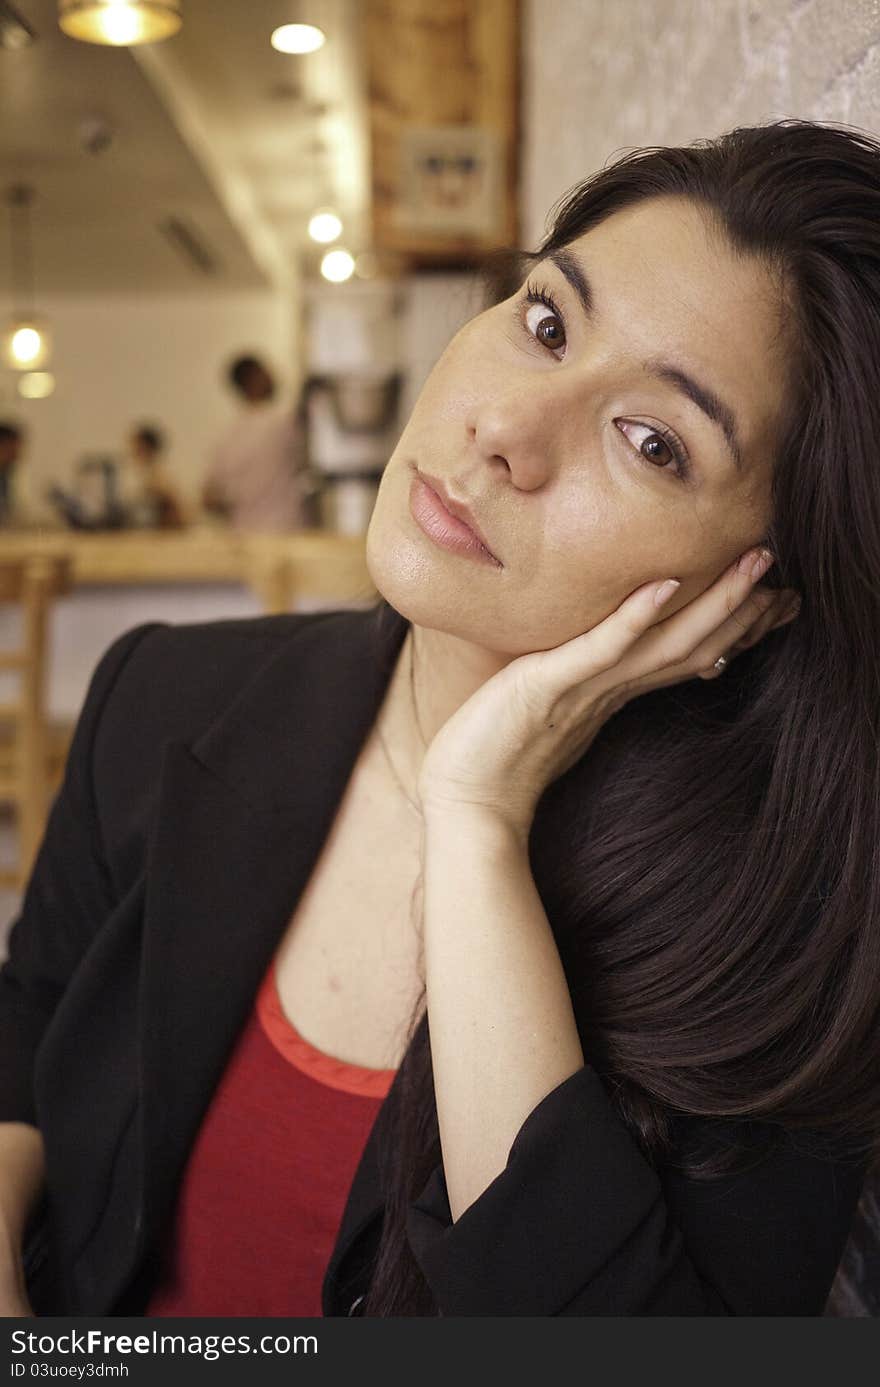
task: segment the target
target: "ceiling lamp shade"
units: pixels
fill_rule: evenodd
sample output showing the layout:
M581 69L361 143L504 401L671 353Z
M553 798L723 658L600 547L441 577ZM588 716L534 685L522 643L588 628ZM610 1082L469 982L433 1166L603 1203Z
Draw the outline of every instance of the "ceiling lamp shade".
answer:
M51 351L51 339L48 324L34 312L34 281L30 218L30 209L34 199L34 189L27 185L15 184L8 188L6 198L9 209L9 218L13 306L11 319L0 336L0 358L5 366L17 372L39 370L47 365Z
M131 46L165 39L177 33L182 23L180 0L59 0L59 24L63 32L74 39L99 44L118 46Z

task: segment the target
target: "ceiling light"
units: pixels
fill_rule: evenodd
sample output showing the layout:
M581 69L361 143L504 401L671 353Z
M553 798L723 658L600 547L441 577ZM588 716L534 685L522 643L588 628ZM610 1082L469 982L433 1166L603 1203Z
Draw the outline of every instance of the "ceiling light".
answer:
M350 278L354 270L354 258L346 249L336 248L326 253L321 260L320 271L323 277L332 283L342 283Z
M18 371L26 371L35 370L47 364L50 353L50 340L48 331L45 325L36 319L14 319L7 327L0 340L0 353L6 366L10 369Z
M25 399L46 399L53 393L55 386L55 376L49 372L29 372L22 375L18 382L18 394Z
M282 53L302 55L314 52L321 48L327 39L324 33L319 27L308 24L291 23L276 28L271 36L271 43L274 48Z
M321 243L328 243L336 239L341 233L343 228L341 220L334 212L324 211L313 214L308 225L308 231L311 238L315 241Z
M62 31L72 38L91 43L118 46L130 46L165 39L178 32L181 26L180 0L59 0L59 23Z

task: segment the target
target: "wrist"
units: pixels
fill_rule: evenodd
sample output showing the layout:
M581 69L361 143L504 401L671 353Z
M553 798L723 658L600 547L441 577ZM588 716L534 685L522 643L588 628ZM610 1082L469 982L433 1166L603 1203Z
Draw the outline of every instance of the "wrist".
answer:
M458 839L463 846L476 848L483 854L507 856L527 854L530 823L525 824L495 808L447 798L427 798L422 801L426 845Z

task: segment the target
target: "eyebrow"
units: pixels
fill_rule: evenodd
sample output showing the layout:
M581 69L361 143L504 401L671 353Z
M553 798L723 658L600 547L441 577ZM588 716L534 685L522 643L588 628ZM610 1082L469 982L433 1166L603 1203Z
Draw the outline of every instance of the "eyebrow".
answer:
M666 381L692 402L722 431L735 466L741 473L744 469L744 460L734 412L713 390L697 381L678 365L664 360L651 359L643 363L644 369L657 378ZM592 317L596 311L592 288L581 266L571 253L563 248L550 254L548 258L561 272L576 294L587 317Z

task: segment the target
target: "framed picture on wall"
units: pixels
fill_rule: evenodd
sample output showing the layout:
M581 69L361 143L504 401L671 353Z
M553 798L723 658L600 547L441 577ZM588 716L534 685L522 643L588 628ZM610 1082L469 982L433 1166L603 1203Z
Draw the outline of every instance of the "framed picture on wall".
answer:
M399 140L400 169L392 222L398 231L431 236L491 240L502 233L504 215L501 141L493 130L480 125L440 125L427 127L412 127L401 130Z

